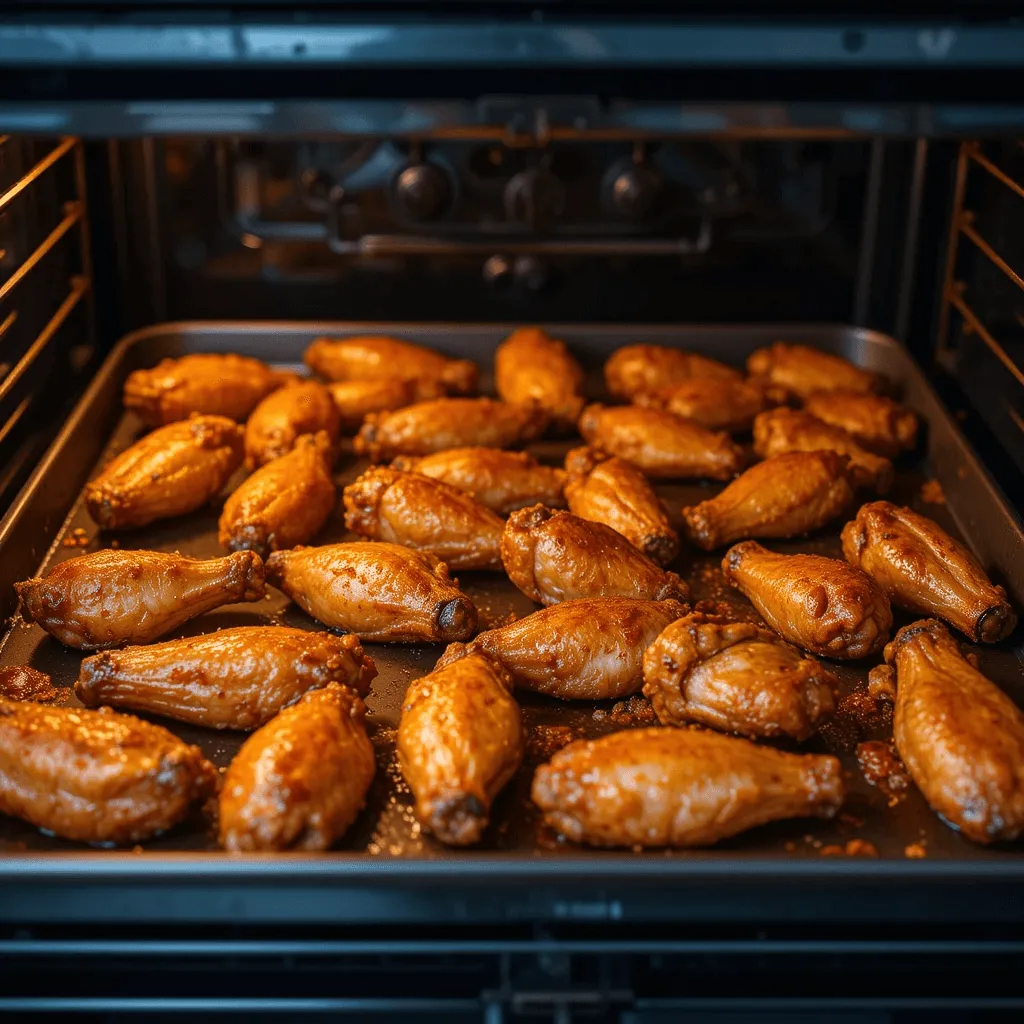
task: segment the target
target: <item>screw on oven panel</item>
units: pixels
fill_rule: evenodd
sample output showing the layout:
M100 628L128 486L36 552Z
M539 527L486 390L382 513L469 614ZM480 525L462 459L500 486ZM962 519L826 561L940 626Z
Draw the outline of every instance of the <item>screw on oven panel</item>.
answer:
M512 265L508 259L501 255L495 254L485 262L482 271L484 280L491 288L497 291L507 291L514 283L514 274Z
M428 162L410 164L399 173L395 180L394 191L395 200L401 212L407 217L413 220L422 221L433 219L443 212L450 199L451 191L446 173L436 164Z

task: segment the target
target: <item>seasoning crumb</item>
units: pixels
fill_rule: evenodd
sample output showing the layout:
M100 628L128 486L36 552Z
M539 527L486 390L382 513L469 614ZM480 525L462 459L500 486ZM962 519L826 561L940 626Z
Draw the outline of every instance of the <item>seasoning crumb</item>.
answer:
M137 855L144 853L144 848L140 845L136 845L132 848L132 852Z
M920 497L921 501L929 504L944 505L946 502L944 491L939 481L932 479L925 482L920 489Z
M890 807L894 806L905 796L910 784L909 776L890 744L880 741L869 741L857 745L857 759L864 779L871 785L876 787L888 797Z
M788 841L785 845L784 849L789 853L795 852L796 848L796 843L792 841Z
M595 721L602 721L607 718L608 712L601 708L596 708L592 714L592 719Z
M528 756L534 759L544 760L548 759L568 744L581 737L582 733L580 729L565 725L535 725L531 731L528 741Z
M110 541L110 547L113 549L119 549L120 545L118 540L114 539Z
M616 724L628 726L633 725L657 725L658 721L651 702L646 698L640 695L634 695L623 701L617 702L612 708L609 716L611 721Z
M923 859L927 857L927 851L924 845L920 843L914 843L906 846L904 850L904 855L909 859Z
M23 665L0 669L0 695L9 699L19 701L32 701L40 703L54 703L60 699L61 694L52 684L50 676L29 666Z

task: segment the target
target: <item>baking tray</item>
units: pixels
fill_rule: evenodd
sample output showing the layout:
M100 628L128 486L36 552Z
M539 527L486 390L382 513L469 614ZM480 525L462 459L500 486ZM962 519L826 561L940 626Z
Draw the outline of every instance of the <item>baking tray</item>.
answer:
M390 919L512 917L598 918L759 912L818 913L830 900L856 916L896 910L908 884L941 886L943 906L969 915L984 905L985 887L1024 879L1024 844L981 848L940 823L915 790L895 805L862 778L853 751L856 741L887 736L845 710L829 733L802 747L839 753L848 769L850 794L843 814L833 822L801 820L771 824L701 851L599 852L560 841L543 828L528 798L533 769L556 749L563 729L588 737L654 722L645 701L568 703L522 694L530 745L524 766L495 805L491 826L479 847L451 851L419 832L395 759L394 738L402 697L409 681L431 669L442 648L367 645L380 670L367 704L379 768L365 810L343 840L330 853L233 857L220 852L204 822L195 818L131 851L95 849L46 836L19 820L0 818L0 917L244 915ZM184 323L152 327L120 341L0 527L0 615L14 614L13 583L116 540L123 546L216 556L216 507L138 531L100 535L80 504L81 487L98 468L141 435L140 423L121 409L121 387L130 371L188 352L237 351L297 369L306 344L319 335L386 332L480 361L486 393L493 350L512 327L332 323ZM876 333L846 327L781 325L749 327L555 327L587 368L590 398L602 397L601 364L616 347L635 342L674 344L740 365L752 350L780 338L811 344L885 374L927 425L920 450L900 463L890 499L917 508L969 543L996 580L1024 605L1024 537L1018 517L1004 502L910 357L895 341ZM81 658L35 627L14 620L0 650L0 665L27 663L50 674L56 686L71 687ZM265 602L227 607L196 619L176 635L191 635L230 625L274 623L321 628L273 589ZM482 628L537 609L502 574L462 573L462 584L480 608ZM1016 638L995 648L974 647L985 673L1024 704L1024 673L1019 629ZM690 581L695 597L744 601L724 587L716 568L722 555L697 552L685 544L674 569ZM246 736L163 721L224 767ZM713 494L719 484L659 485L678 524L680 508ZM837 527L805 539L771 544L775 549L840 555ZM845 695L863 686L870 663L836 666ZM354 478L365 466L346 449L336 465L339 486ZM545 461L559 461L571 442L543 442L530 448ZM852 839L871 843L878 857L833 855ZM1019 887L995 898L989 910L1020 912ZM345 539L341 518L334 515L316 542ZM920 492L926 480L939 481L945 502L925 503ZM946 888L953 880L983 885L958 898ZM858 882L824 892L806 884L830 879ZM67 546L74 530L85 530L88 547ZM675 899L662 899L663 885L674 886Z

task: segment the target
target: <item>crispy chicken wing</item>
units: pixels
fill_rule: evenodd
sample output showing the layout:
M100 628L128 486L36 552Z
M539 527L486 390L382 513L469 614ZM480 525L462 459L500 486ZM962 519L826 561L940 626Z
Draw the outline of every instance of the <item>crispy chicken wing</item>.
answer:
M665 571L612 528L565 511L552 511L541 505L515 512L506 523L501 542L501 557L510 580L525 594L538 603L552 605L566 600L589 597L630 597L657 601L669 598L686 600L689 595L688 587L677 574Z
M210 727L250 730L259 727L306 692L333 682L347 683L364 696L377 673L373 661L365 655L357 637L272 626L227 628L210 634L94 655L83 660L74 691L85 706L109 705L147 712Z
M765 621L785 639L817 655L843 660L861 658L881 650L887 640L892 623L891 609L885 593L866 573L840 560L809 554L783 555L772 553L753 540L732 547L723 558L722 567L729 582L748 598Z
M0 812L21 818L38 827L69 839L97 843L129 843L142 841L172 827L184 818L193 804L213 794L217 774L197 747L187 745L165 729L129 715L0 699Z
M888 398L870 393L847 390L811 392L804 400L804 407L809 413L828 423L845 431L866 449L884 457L892 458L915 447L918 429L918 419L912 411Z
M565 432L574 430L584 404L584 373L562 341L552 338L539 328L523 328L515 331L497 347L495 355L495 384L498 394L504 401L514 404L537 404L549 415L552 428Z
M247 468L254 469L289 452L302 435L323 433L332 447L337 442L340 431L340 415L333 399L325 386L316 381L305 381L278 390L263 400L246 422L244 443Z
M219 839L225 849L235 852L291 850L321 851L327 849L347 831L365 804L366 794L376 769L373 747L365 731L365 704L353 690L334 682L307 693L247 739L227 770L219 801Z
M425 347L394 338L379 336L366 336L341 339L319 338L306 349L304 360L313 371L331 381L378 380L384 378L393 378L437 381L448 393L467 394L476 391L479 373L477 365L469 360L451 358Z
M354 441L355 451L375 462L388 461L399 455L426 455L450 449L474 446L505 448L526 444L538 438L547 426L547 414L537 406L514 405L488 398L444 398L419 403L391 412L368 416Z
M757 379L735 379L724 376L697 376L657 390L642 393L635 398L638 404L654 408L661 408L710 430L722 430L732 433L748 430L758 414L785 400L785 393L767 382Z
M642 684L642 660L645 649L669 623L685 614L687 607L674 599L656 602L625 598L591 598L564 602L534 613L502 627L480 633L470 645L451 644L437 664L440 668L468 652L483 651L498 660L510 673L518 686L563 699L593 700L622 697L638 691Z
M359 542L281 551L271 555L267 563L267 580L284 592L312 616L328 626L358 634L363 640L379 642L439 642L468 639L476 629L477 613L473 603L450 577L446 565L434 556L392 544Z
M623 400L632 401L642 394L683 383L693 377L715 377L734 382L740 381L743 377L736 369L702 355L665 346L642 344L621 347L607 361L604 368L605 381L610 394Z
M520 766L526 746L519 707L512 695L512 682L506 671L485 653L470 654L413 682L405 695L396 746L403 774L416 800L416 815L422 825L445 844L464 846L479 841L487 825L492 802Z
M579 431L590 445L630 462L649 477L662 479L701 478L726 480L738 473L743 463L743 451L724 433L712 432L663 410L632 406L609 407L593 403L585 409L579 421Z
M394 377L387 377L374 380L361 380L333 382L326 385L339 413L342 431L353 432L361 426L367 415L392 411L417 403L443 397L445 393L444 385L435 378L405 379Z
M280 386L283 381L266 364L258 360L233 354L190 354L177 359L165 359L153 368L134 371L127 378L124 388L124 405L148 425L155 427L186 419L193 414L217 415L240 421L245 420L261 400Z
M565 495L571 511L578 516L607 525L623 535L637 548L660 565L666 565L677 556L679 548L679 538L671 523L665 507L643 474L629 462L616 457L608 457L592 448L576 448L567 455L565 463L568 476L565 486Z
M348 529L359 535L433 553L454 570L501 569L501 539L504 523L501 518L478 502L469 493L422 475L378 467L367 471L344 490L345 524Z
M84 650L98 650L128 643L143 644L153 641L199 615L228 603L259 600L265 595L264 566L259 556L247 551L208 561L155 551L114 549L76 557L60 563L44 578L35 578L16 584L22 618L39 625L66 646Z
M900 630L885 650L885 659L895 670L897 684L893 734L902 760L931 807L972 840L982 843L1016 839L1024 830L1024 714L1009 697L968 662L944 625L933 619L917 622Z
M90 515L101 528L111 530L142 527L157 520L187 514L203 506L222 490L231 475L241 465L243 454L242 428L224 416L198 416L157 429L114 458L85 488L85 502Z
M833 756L789 754L745 740L709 732L655 727L622 731L594 740L573 742L536 771L531 793L547 824L574 841L600 846L690 847L707 846L763 823L794 817L832 818L842 805L845 794L840 761Z
M848 508L854 498L854 483L847 458L830 451L811 451L779 455L753 466L714 497L682 510L688 538L705 551L744 538L784 538L806 534L828 523Z
M776 342L772 346L758 350L749 357L747 363L748 372L755 377L762 377L796 396L805 397L815 391L840 389L859 392L871 392L880 390L883 380L879 375L859 368L843 358L805 345Z
M834 712L833 690L838 683L830 671L765 628L749 622L730 622L698 613L693 613L670 624L647 650L644 657L644 693L651 701L661 724L678 726L695 723L751 737L789 737L804 741L816 731L821 721Z
M325 523L334 507L336 496L331 470L333 448L327 435L322 432L314 436L306 435L298 439L290 451L262 466L242 483L228 498L219 520L218 543L231 550L253 550L265 558L272 551L290 548L308 542Z
M843 551L848 561L868 573L895 604L917 613L941 617L974 641L995 642L1006 638L1015 628L1017 619L1002 587L993 585L974 556L930 519L906 508L880 501L861 506L854 521L847 524L842 533Z

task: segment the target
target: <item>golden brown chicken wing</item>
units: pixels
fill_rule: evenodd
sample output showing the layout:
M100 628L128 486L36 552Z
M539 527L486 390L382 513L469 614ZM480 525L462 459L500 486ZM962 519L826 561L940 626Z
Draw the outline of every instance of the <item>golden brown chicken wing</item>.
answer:
M124 388L124 405L148 425L155 427L186 419L193 414L217 415L240 421L245 420L262 399L282 385L282 380L264 363L258 360L233 354L190 354L177 359L165 359L153 368L134 371L127 378Z
M328 626L358 634L363 640L379 642L439 642L468 639L476 629L477 613L473 603L450 577L446 565L434 556L392 544L358 542L280 551L270 556L266 566L268 581L283 591L313 617Z
M918 419L912 411L888 398L870 393L847 390L811 392L805 399L804 404L806 411L824 421L847 432L864 448L884 457L893 458L902 452L913 449L917 441Z
M469 493L482 505L501 515L506 515L518 509L540 503L553 507L565 507L563 491L565 476L564 470L543 465L527 453L483 447L470 447L447 450L423 457L400 456L391 463L392 469L424 475Z
M375 462L388 461L400 455L426 455L449 449L475 446L505 448L526 444L538 438L547 426L547 415L537 406L520 406L485 398L445 398L416 404L391 412L368 416L354 441L355 451Z
M310 380L279 389L261 402L246 423L244 440L246 464L249 469L254 469L289 452L302 435L323 433L332 447L336 444L340 431L340 415L332 397L324 385Z
M222 490L232 473L240 466L243 456L243 430L231 420L218 416L198 416L154 430L115 458L85 487L85 503L90 515L101 528L109 530L141 527L157 520L187 514L203 506Z
M677 574L665 571L612 528L565 511L552 511L541 505L515 512L506 523L501 542L501 557L510 581L531 599L547 606L571 599L590 597L629 597L656 601L671 598L686 601L689 596L688 587Z
M679 548L679 537L672 525L663 502L658 497L644 475L630 463L616 457L609 457L594 449L585 447L572 450L566 457L565 463L568 476L565 486L565 494L571 512L583 518L602 523L614 529L655 562L665 566L677 556Z
M425 347L394 338L379 336L366 336L341 339L319 338L306 349L304 360L313 371L331 381L378 380L384 378L393 378L437 381L451 394L468 394L476 391L479 373L478 367L470 360L451 358Z
M638 395L635 400L640 405L663 409L710 430L722 430L732 433L748 430L758 414L786 399L783 391L760 379L735 379L725 376L701 376L689 378L676 384Z
M845 798L841 764L834 756L789 754L742 739L709 732L655 727L621 731L596 740L572 742L536 771L532 791L533 801L544 813L545 822L572 840L598 846L690 847L707 846L760 824L795 817L833 818Z
M417 403L443 397L445 393L444 385L435 378L405 379L393 377L375 379L331 382L327 387L339 412L342 430L349 432L358 430L367 415L395 410Z
M69 839L97 843L137 843L172 827L184 818L194 803L208 797L215 790L216 772L197 747L187 745L165 729L129 715L67 707L56 707L0 699L0 812L27 820L33 825Z
M743 463L743 451L724 433L712 432L665 411L637 406L606 407L600 404L592 404L585 409L579 421L579 431L590 445L633 464L649 477L663 479L702 478L726 480L738 473Z
M606 362L604 372L607 388L612 395L631 402L640 395L676 385L695 377L715 377L735 382L743 378L739 371L720 362L698 354L666 346L643 344L621 347Z
M325 523L334 507L336 494L331 472L333 448L327 435L322 432L315 436L303 435L289 452L262 466L242 483L228 498L219 520L218 543L231 550L253 550L265 558L272 551L290 548L308 542Z
M881 650L887 640L892 621L891 609L885 593L867 574L839 560L810 554L780 555L769 551L753 540L732 547L723 558L722 567L729 582L748 598L765 621L785 639L815 654L842 660L861 658Z
M815 732L822 721L834 712L833 688L838 684L833 674L764 627L748 622L730 622L695 612L669 625L647 650L644 657L644 693L651 701L661 724L678 726L695 723L751 737L789 737L804 741Z
M885 659L895 670L897 684L893 734L902 760L931 807L972 840L982 843L1016 839L1024 830L1024 715L1012 700L967 661L944 625L933 619L917 622L900 630L885 650Z
M753 466L714 497L682 510L688 538L705 551L743 538L762 537L786 538L806 534L828 523L848 508L854 498L854 483L847 458L830 451L811 451L779 455Z
M219 801L219 835L221 846L232 852L295 850L320 851L330 848L349 828L365 804L367 791L375 773L375 755L364 725L366 708L359 696L347 687L331 682L323 688L305 693L296 703L288 707L247 739L227 770Z
M487 826L492 802L521 765L525 744L520 710L512 694L512 682L506 671L485 653L470 654L413 682L405 695L396 746L403 774L416 800L416 815L422 825L445 844L463 846L478 842Z
M669 623L685 614L687 607L674 599L656 602L625 598L597 598L568 601L539 611L504 626L480 633L470 645L451 644L437 664L440 668L469 652L483 651L501 662L520 687L563 699L594 700L626 696L639 690L642 684L642 660L645 649Z
M563 342L552 338L539 328L523 328L515 331L498 346L495 355L495 384L498 395L509 404L536 404L548 414L552 428L563 432L574 430L584 404L584 373Z
M368 470L344 490L345 524L348 529L359 535L432 553L454 570L501 569L501 539L504 523L501 518L479 503L468 493L417 473L405 473L389 468L379 467Z
M83 650L98 650L128 643L144 644L152 641L205 612L230 603L259 600L265 595L264 566L259 556L248 551L206 561L152 550L105 550L63 561L44 578L35 578L16 584L20 612L25 621L36 623L66 646Z
M895 604L917 613L941 617L974 641L995 642L1006 638L1015 628L1017 619L1002 587L993 585L974 556L931 520L909 509L881 501L863 505L842 533L843 552L849 562L868 573Z
M357 637L272 626L227 628L210 634L94 655L83 660L75 687L76 696L87 706L106 705L125 707L211 727L249 730L259 727L306 692L334 682L348 684L364 696L377 672L372 660L365 655Z
M879 375L859 368L843 358L805 345L776 342L769 347L757 350L747 359L747 368L752 377L761 377L799 397L805 397L815 391L840 389L861 392L879 391L884 381Z

